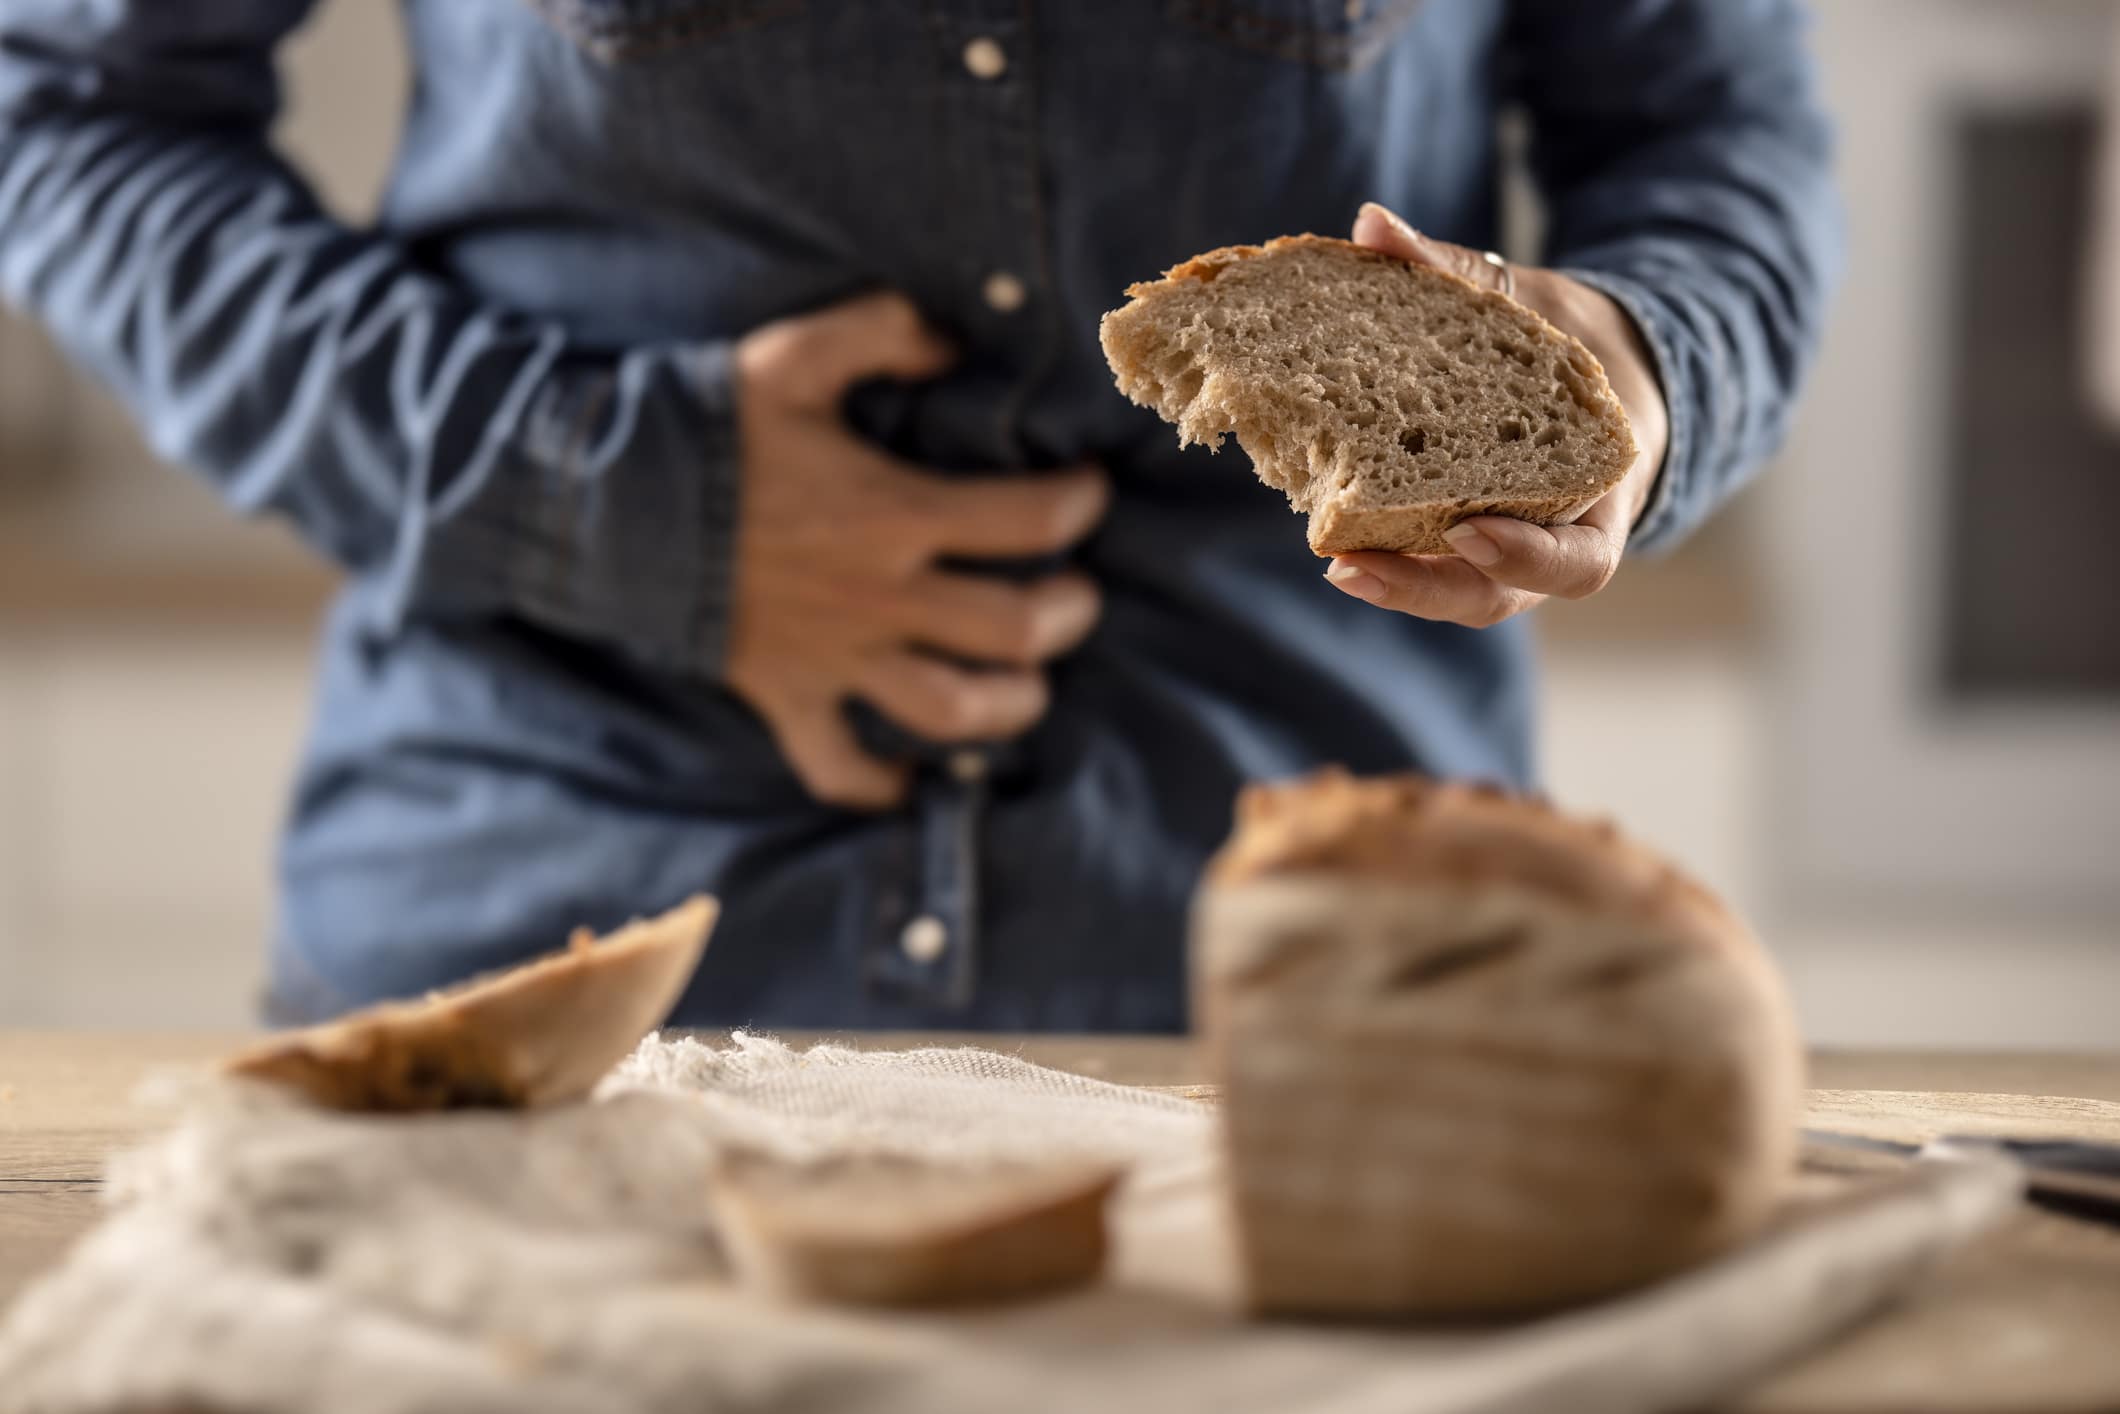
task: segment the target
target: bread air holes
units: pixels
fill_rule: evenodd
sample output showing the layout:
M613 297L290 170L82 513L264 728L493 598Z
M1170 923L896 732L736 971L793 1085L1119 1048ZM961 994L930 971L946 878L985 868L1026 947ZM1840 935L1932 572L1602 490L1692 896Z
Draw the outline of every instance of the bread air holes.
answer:
M1511 443L1523 441L1527 435L1528 429L1520 419L1505 419L1499 424L1498 431L1499 440L1504 443Z
M1187 407L1198 397L1205 380L1205 370L1184 352L1175 352L1155 365L1154 376L1157 386L1157 401L1167 406Z
M1562 441L1566 434L1567 429L1562 425L1554 424L1542 428L1534 439L1534 445L1539 448L1549 448Z
M1433 410L1429 400L1418 388L1402 386L1393 391L1393 401L1400 416L1409 420L1416 418L1422 413Z
M1413 427L1400 432L1399 442L1403 451L1412 456L1420 456L1428 450L1428 440L1425 428Z

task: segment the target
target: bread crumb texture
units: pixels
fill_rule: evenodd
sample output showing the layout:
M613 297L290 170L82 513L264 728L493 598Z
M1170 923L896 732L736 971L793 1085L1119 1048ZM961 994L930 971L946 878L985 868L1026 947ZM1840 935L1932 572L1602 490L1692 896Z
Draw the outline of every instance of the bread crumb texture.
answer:
M1344 241L1306 235L1213 251L1175 268L1162 280L1132 286L1128 304L1104 317L1099 335L1121 392L1176 425L1182 443L1217 447L1234 434L1263 481L1285 492L1294 510L1309 516L1312 548L1325 555L1366 548L1443 554L1442 531L1469 514L1501 513L1552 525L1576 517L1625 477L1637 454L1628 423L1599 363L1582 344L1512 298Z

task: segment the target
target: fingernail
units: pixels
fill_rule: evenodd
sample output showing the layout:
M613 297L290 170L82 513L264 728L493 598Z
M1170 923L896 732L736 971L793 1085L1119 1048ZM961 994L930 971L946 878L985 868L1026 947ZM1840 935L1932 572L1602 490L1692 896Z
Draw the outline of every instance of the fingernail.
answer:
M1425 237L1396 212L1375 203L1368 204L1377 211L1396 232L1410 240L1423 241Z
M1380 579L1352 565L1336 562L1325 573L1326 580L1344 592L1370 603L1379 602L1387 592L1387 587Z
M1444 532L1443 538L1459 556L1480 567L1493 566L1503 558L1503 552L1495 542L1470 524L1459 524Z
M1364 202L1361 208L1361 214L1372 213L1381 220L1394 232L1405 239L1421 243L1425 238L1397 214L1375 202Z

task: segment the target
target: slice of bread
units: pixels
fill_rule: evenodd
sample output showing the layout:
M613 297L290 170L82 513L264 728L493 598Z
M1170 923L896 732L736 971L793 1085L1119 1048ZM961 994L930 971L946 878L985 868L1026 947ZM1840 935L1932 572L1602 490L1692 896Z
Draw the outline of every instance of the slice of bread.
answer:
M727 1253L742 1280L783 1297L854 1304L915 1305L1004 1299L1047 1292L1087 1282L1101 1270L1108 1244L1104 1207L1122 1175L1115 1166L1074 1162L1049 1165L957 1165L880 1157L844 1158L803 1165L746 1152L724 1157L711 1179Z
M1793 1169L1802 1096L1802 1047L1780 982L1763 949L1711 893L1611 827L1499 792L1408 777L1362 780L1334 772L1245 794L1233 836L1208 869L1193 915L1194 1012L1220 1098L1245 1290L1255 1308L1278 1312L1463 1317L1525 1314L1582 1302L1662 1278L1750 1239L1772 1218Z
M1216 447L1233 432L1264 481L1286 493L1294 509L1309 516L1309 544L1321 557L1371 549L1423 555L1449 552L1441 534L1465 516L1492 513L1552 525L1573 520L1624 479L1638 453L1628 423L1599 363L1581 343L1506 295L1339 240L1307 235L1209 252L1128 291L1130 303L1104 317L1099 336L1121 392L1178 426L1181 443Z
M353 1111L408 1112L547 1104L581 1098L668 1014L696 969L719 909L715 899L699 895L661 916L632 923L601 939L579 929L565 951L416 1000L378 1005L321 1025L274 1038L223 1063L224 1072L289 1088L321 1107Z

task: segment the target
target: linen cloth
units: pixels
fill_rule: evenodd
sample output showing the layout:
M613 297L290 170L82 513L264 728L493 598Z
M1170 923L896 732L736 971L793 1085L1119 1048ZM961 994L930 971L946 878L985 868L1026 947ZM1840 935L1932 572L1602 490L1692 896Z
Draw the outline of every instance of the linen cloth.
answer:
M193 1076L161 1087L184 1115L168 1135L112 1164L110 1218L0 1323L0 1414L110 1414L147 1408L371 1414L661 1414L665 1411L1067 1411L1097 1408L1251 1411L1638 1411L1691 1409L1726 1396L1901 1292L1938 1257L2010 1210L2020 1179L2007 1164L1919 1165L1906 1177L1799 1197L1775 1232L1725 1260L1649 1290L1542 1322L1445 1330L1252 1322L1238 1315L1212 1108L1171 1094L1106 1084L971 1048L866 1053L827 1045L803 1051L740 1032L726 1047L650 1036L588 1102L539 1111L383 1118L316 1111L252 1087ZM1115 1256L1105 1282L1055 1299L958 1311L874 1313L774 1304L726 1281L704 1176L719 1146L735 1143L793 1158L864 1153L969 1160L1103 1156L1128 1162L1132 1175L1113 1207Z

